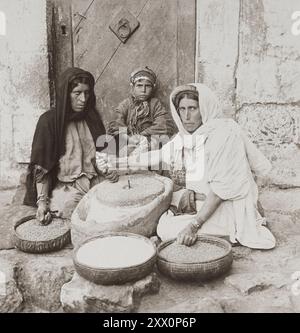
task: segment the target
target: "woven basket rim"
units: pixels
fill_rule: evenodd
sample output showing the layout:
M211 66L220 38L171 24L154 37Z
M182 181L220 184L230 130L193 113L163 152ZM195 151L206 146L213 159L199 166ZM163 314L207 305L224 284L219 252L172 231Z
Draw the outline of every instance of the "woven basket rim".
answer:
M157 252L158 252L157 256L157 260L162 261L166 263L168 263L178 267L181 266L198 266L204 264L209 264L220 261L221 260L228 256L232 251L232 247L230 243L226 240L215 236L199 235L197 237L197 241L200 240L205 240L209 242L210 241L214 243L221 244L225 246L224 253L223 255L211 260L202 261L196 262L188 262L180 263L168 260L162 257L160 253L162 249L175 242L177 238L170 239L162 242L158 247Z
M73 261L75 265L79 266L84 269L88 269L86 270L91 271L102 273L107 272L115 272L136 269L143 266L149 264L154 258L156 262L157 254L157 249L151 241L146 237L141 235L128 232L119 232L115 231L113 232L107 231L109 232L103 232L94 237L90 238L87 239L76 247L73 252ZM153 255L143 262L138 264L124 267L117 268L113 267L99 268L92 267L85 264L79 263L77 259L77 253L80 248L87 243L96 239L101 238L109 237L110 236L123 236L136 238L144 240L147 244L151 245L154 250L154 251Z
M36 218L36 216L34 215L29 215L17 221L14 226L14 235L17 239L18 241L27 242L28 244L37 245L44 245L49 244L49 245L55 241L58 241L63 238L67 236L71 229L69 226L69 228L66 232L59 236L50 240L46 240L38 241L28 240L21 238L18 234L16 230L18 226L31 220ZM63 218L59 218L57 219L61 219Z

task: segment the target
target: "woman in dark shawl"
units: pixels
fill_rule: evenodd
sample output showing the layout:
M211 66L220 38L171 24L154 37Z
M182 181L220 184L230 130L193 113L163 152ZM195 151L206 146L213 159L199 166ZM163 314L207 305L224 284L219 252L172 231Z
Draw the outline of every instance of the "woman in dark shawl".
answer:
M96 109L96 100L94 90L95 81L92 74L79 68L69 68L61 75L57 90L57 107L41 115L38 121L33 139L31 157L26 182L26 193L23 204L38 207L37 218L43 223L49 223L51 219L50 210L55 210L65 217L69 218L73 210L83 195L95 184L100 181L98 175L102 175L114 182L118 178L115 172L110 172L104 175L98 170L95 163L96 145L97 139L106 133L103 123Z

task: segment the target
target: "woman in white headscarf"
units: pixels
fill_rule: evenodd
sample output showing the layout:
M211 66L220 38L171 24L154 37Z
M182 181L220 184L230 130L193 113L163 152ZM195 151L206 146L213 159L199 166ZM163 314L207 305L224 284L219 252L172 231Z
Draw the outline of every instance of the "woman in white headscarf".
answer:
M265 220L257 211L258 191L257 186L253 178L252 172L260 176L267 174L271 168L271 164L247 137L240 127L234 120L224 118L216 96L209 88L201 84L191 84L178 87L170 95L170 103L173 118L179 130L178 134L159 151L141 154L138 159L134 156L128 159L128 167L135 167L148 166L148 159L150 153L152 165L163 161L163 167L169 166L171 175L181 174L183 189L174 192L170 209L161 216L157 229L158 236L163 240L176 238L180 244L191 245L195 242L198 234L211 234L221 236L227 236L232 243L239 243L250 248L265 249L272 249L275 245L275 239L271 232L264 226Z

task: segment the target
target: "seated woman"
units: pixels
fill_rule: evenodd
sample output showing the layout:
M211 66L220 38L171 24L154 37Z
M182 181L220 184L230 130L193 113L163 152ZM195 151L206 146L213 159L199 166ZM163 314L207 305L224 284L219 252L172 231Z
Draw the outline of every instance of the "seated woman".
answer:
M37 206L37 218L41 223L48 224L51 220L50 211L56 211L65 218L70 218L72 212L82 197L92 186L100 181L99 176L103 175L112 181L117 181L118 177L115 172L109 172L104 175L96 168L95 158L96 152L96 141L101 135L105 135L105 129L101 119L95 108L94 79L92 74L79 68L69 68L61 75L57 89L57 107L41 115L37 124L32 145L31 159L26 180L26 194L24 200L24 205Z
M201 84L191 84L175 88L170 97L171 110L173 118L180 132L159 151L154 151L136 156L131 156L127 159L119 159L119 165L126 168L126 163L132 168L147 167L150 156L152 165L157 165L162 161L165 165L169 165L175 182L181 182L184 188L174 192L170 209L161 216L157 229L158 236L163 240L175 238L182 244L191 245L195 242L198 234L209 234L228 237L232 243L239 243L250 248L265 249L272 249L275 245L275 239L271 232L263 225L265 221L257 210L258 190L252 172L260 176L267 174L271 167L270 163L248 138L237 123L233 120L224 118L216 97L209 88Z

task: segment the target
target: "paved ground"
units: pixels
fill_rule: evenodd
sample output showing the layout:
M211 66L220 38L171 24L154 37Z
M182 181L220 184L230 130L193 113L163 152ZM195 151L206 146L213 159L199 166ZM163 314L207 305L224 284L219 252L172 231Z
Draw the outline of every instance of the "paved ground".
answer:
M300 312L300 282L297 278L300 272L300 189L282 190L271 189L263 192L261 197L263 206L265 208L269 226L278 241L275 249L268 251L252 250L242 247L233 247L234 259L232 269L226 275L208 283L179 283L166 278L157 273L161 283L159 292L152 295L145 295L140 301L140 305L133 311L142 312L283 312ZM13 249L0 250L0 266L10 273L8 287L10 294L0 305L0 312L24 311L43 312L61 312L60 295L61 287L72 278L74 271L71 255L73 250L67 249L56 253L40 256L25 254ZM15 191L9 190L0 193L0 212L6 209Z

